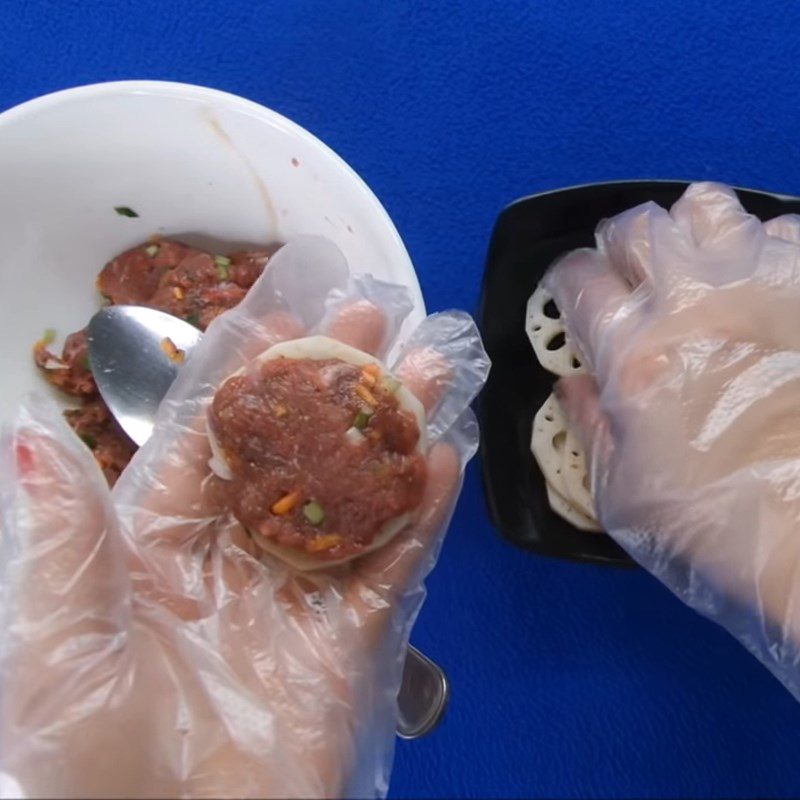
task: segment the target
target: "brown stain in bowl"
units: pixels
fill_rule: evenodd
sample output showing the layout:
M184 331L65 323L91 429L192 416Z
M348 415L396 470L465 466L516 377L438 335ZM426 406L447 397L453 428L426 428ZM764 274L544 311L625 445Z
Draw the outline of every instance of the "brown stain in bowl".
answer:
M252 177L263 202L267 217L267 226L274 232L274 236L278 239L279 225L279 218L267 186L245 154L240 151L224 128L211 111L206 109L202 115L205 122L213 133L228 147L235 153Z

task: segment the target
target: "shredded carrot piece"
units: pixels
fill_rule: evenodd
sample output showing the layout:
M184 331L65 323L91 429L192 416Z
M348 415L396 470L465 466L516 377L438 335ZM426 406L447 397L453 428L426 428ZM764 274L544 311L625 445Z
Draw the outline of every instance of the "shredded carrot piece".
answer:
M295 491L285 495L271 506L271 512L276 515L281 516L288 514L298 503L300 499L300 493Z
M308 543L307 548L309 551L314 552L330 549L337 545L341 542L342 538L339 534L323 534L317 536Z
M371 363L363 366L362 372L369 374L376 378L380 375L380 368L378 364Z
M358 384L355 390L359 397L365 402L374 407L378 406L378 400L367 387L361 384Z
M183 363L185 354L182 350L178 349L169 337L165 337L160 344L162 350L173 363Z
M288 410L285 405L281 404L276 404L274 411L276 417L281 418L285 417L288 413Z
M179 300L184 300L185 296L183 289L179 287L173 287L173 294L175 298Z
M373 374L363 371L362 372L360 377L360 381L364 384L369 387L374 387L377 382L377 378Z

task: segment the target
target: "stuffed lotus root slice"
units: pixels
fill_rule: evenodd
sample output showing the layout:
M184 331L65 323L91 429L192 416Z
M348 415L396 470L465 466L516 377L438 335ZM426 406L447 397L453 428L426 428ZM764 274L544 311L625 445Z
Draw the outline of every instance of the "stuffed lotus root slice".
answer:
M528 301L526 316L526 331L537 358L543 367L556 375L564 376L583 371L582 363L580 357L568 341L565 327L562 321L560 313L551 295L540 285Z
M411 523L422 498L426 480L426 415L420 401L373 356L328 337L316 336L277 344L227 379L214 396L208 419L212 471L230 483L222 487L227 506L261 548L298 570L312 570L340 564L382 547Z

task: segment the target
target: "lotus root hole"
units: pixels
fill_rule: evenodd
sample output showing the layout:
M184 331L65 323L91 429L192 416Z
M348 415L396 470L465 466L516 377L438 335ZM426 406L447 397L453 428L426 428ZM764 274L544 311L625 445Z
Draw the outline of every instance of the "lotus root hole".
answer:
M556 334L548 341L547 346L547 350L552 351L556 351L563 347L565 343L565 336L564 331Z
M560 317L560 313L555 303L552 299L549 299L544 305L542 310L545 316L551 319L557 319Z

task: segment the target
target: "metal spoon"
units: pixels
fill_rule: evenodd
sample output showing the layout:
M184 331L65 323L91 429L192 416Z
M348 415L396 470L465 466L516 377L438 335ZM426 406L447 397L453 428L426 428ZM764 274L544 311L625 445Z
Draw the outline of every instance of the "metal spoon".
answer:
M164 396L177 375L179 364L169 358L163 347L164 340L168 339L187 355L200 341L203 334L192 325L174 316L146 307L116 305L105 308L93 316L88 327L89 361L100 394L123 429L137 445L142 446L151 435L157 410ZM443 715L449 695L449 683L441 668L409 644L398 699L397 735L409 739L418 738L434 728Z

